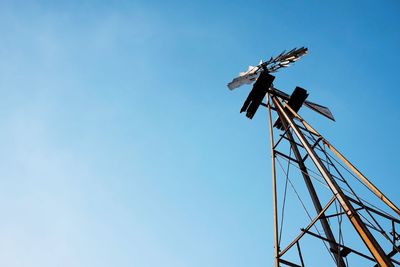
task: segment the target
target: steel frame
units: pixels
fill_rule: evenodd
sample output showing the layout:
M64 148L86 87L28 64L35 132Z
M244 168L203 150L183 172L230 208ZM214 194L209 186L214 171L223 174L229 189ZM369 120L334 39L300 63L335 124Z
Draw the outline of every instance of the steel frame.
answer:
M306 234L322 240L328 244L336 265L342 267L347 266L345 258L350 252L374 262L379 266L393 266L400 263L392 258L395 254L400 253L400 246L396 244L399 236L396 232L395 223L400 224L400 219L371 207L363 202L352 190L350 186L350 193L354 193L356 199L348 196L336 180L346 183L346 181L326 152L325 147L331 151L340 161L344 165L358 177L360 181L374 193L382 202L393 210L396 214L400 216L400 209L391 201L332 145L302 118L286 104L286 100L279 97L270 89L266 103L261 105L268 109L271 154L273 214L274 220L274 247L275 267L279 267L281 264L289 266L304 266L304 261L299 242ZM279 237L277 191L277 182L276 161L277 155L297 165L306 185L317 215L302 231L295 239L282 250L279 246ZM346 215L346 216L368 250L370 255L344 245L336 241L327 218ZM332 198L323 207L314 186L305 161L309 158L332 193ZM362 218L360 211L365 211L371 217L376 229L381 230L381 234L393 244L393 249L387 254L370 231L370 227ZM272 111L275 111L282 122L285 130L280 135L279 139L275 143L273 124ZM391 221L392 226L391 239L372 214ZM300 265L282 258L296 245L300 261ZM278 145L284 141L288 142L294 158L277 149ZM338 202L343 211L328 215L324 215L333 202ZM309 231L318 221L321 223L325 236ZM326 165L332 166L339 175L335 176ZM326 155L326 159L321 158L318 154L317 149ZM312 138L313 144L310 143L305 133ZM306 153L304 157L300 154L300 149Z

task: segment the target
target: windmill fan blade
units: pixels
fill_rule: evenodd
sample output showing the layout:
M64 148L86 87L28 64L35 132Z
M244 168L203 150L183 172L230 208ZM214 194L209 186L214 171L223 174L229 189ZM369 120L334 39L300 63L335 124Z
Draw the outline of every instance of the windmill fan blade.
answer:
M295 48L289 51L288 52L284 51L276 57L271 60L267 62L264 62L264 66L268 69L269 72L275 72L281 68L283 68L287 67L292 63L296 61L301 57L307 53L308 49L304 47L302 47L297 49Z
M286 51L285 49L283 52L282 52L276 57L275 58L273 61L275 62L281 59L284 55Z
M331 112L328 107L323 106L312 102L306 101L305 101L304 105L318 113L334 121L335 121L333 114Z
M289 56L291 57L286 58L286 60L291 61L292 61L297 57L293 56Z
M256 66L251 69L250 68L246 71L242 72L227 85L230 90L237 88L245 84L250 84L256 81L262 70L266 70L268 73L272 73L278 71L279 69L288 67L308 52L307 48L302 47L300 48L295 48L287 52L285 50L275 57L271 57L269 60L262 62L262 61Z

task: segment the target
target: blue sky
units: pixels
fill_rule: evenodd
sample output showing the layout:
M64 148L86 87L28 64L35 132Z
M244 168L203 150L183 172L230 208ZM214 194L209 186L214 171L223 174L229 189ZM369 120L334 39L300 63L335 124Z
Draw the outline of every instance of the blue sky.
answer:
M0 171L0 266L135 266L139 267L256 266L271 266L273 251L269 143L265 111L260 110L251 122L238 112L248 92L249 86L231 93L226 87L227 82L249 65L293 47L308 46L309 54L295 65L277 74L276 86L290 92L297 85L308 89L312 100L331 107L336 119L334 123L305 110L301 113L348 157L396 203L400 203L398 192L398 167L400 142L396 135L399 129L400 113L398 106L400 77L398 70L400 34L398 30L400 5L395 1L261 1L0 1L0 88L1 92Z

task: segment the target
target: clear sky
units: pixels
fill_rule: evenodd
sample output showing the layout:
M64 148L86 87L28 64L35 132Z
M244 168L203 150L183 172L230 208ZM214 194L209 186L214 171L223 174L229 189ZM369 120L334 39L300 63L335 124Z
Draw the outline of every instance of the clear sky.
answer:
M240 71L286 49L302 46L309 47L309 54L293 66L276 74L276 86L289 92L297 85L307 88L312 100L330 107L337 119L334 123L305 110L302 114L348 157L396 203L400 203L398 173L400 142L397 134L400 130L399 91L400 5L398 1L190 1L1 1L0 6L0 152L0 265L10 267L101 266L170 267L222 267L273 266L273 248L269 143L265 111L259 111L251 122L238 112L250 87L230 92L225 85Z

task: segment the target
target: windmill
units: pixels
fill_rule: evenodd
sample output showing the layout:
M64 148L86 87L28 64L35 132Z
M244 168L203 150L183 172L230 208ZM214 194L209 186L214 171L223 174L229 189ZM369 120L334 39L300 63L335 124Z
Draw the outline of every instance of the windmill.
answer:
M228 84L228 89L233 90L245 84L254 84L240 111L245 113L250 120L260 107L266 108L269 120L271 155L273 211L274 225L274 266L341 266L400 266L400 236L398 231L400 220L400 209L391 201L321 134L299 115L299 110L304 106L334 121L333 115L327 107L308 101L308 92L304 88L296 87L291 95L273 86L274 76L270 74L288 66L307 54L307 48L301 47L280 54L256 66L251 66ZM289 187L299 202L300 209L304 209L307 216L302 220L298 217L285 224L283 219L288 216L287 205ZM284 236L286 224L290 224L291 232ZM301 224L299 230L293 225ZM295 184L300 185L300 189L296 188ZM291 212L298 212L294 208Z

